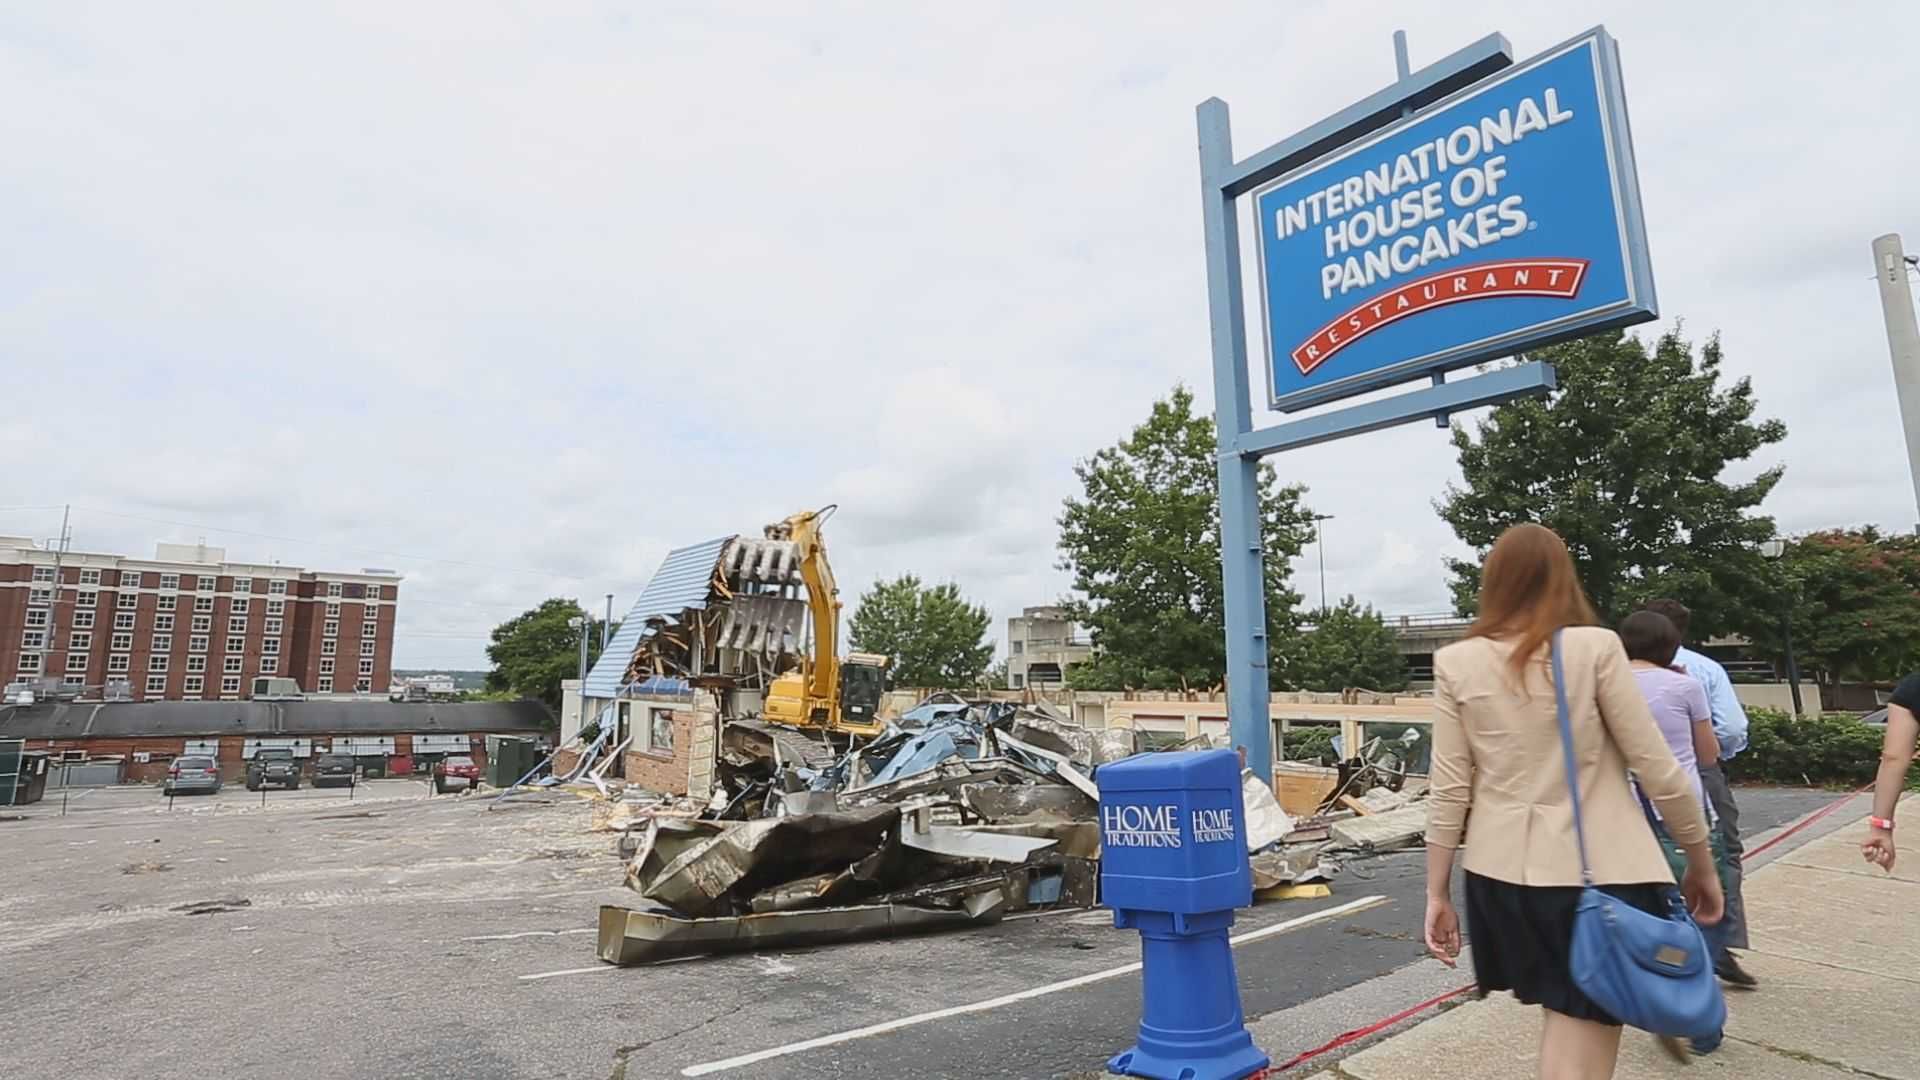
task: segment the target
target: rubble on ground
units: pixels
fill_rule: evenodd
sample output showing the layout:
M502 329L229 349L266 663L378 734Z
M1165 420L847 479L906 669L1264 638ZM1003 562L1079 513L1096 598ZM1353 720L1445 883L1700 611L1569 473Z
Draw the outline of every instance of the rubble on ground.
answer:
M1088 730L1044 706L972 701L941 693L899 716L874 738L835 745L826 735L751 719L726 721L720 735L714 791L705 799L671 798L596 777L584 764L573 775L594 781L602 794L591 828L621 831L627 883L641 902L602 907L599 954L611 963L634 964L745 949L798 946L990 924L1010 913L1048 907L1089 908L1099 903L1098 782L1102 766L1145 751L1134 730ZM1257 897L1323 896L1343 850L1384 850L1424 829L1424 802L1371 760L1356 760L1314 775L1312 787L1288 786L1289 768L1277 774L1292 807L1249 770L1243 771L1245 830Z

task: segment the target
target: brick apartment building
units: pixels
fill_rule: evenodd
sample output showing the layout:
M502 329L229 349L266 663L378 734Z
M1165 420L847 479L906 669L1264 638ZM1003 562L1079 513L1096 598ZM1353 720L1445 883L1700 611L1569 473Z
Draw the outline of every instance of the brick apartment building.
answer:
M153 560L106 554L66 552L58 557L22 538L0 536L0 683L54 677L90 698L123 679L133 700L226 700L249 698L255 676L293 678L304 692L317 694L385 691L390 682L399 576L388 572L334 573L277 565L228 562L223 548L161 543Z

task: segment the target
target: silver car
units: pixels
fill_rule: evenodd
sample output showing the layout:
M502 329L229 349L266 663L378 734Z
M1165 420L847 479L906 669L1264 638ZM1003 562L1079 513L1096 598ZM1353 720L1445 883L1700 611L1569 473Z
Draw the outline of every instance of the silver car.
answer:
M221 780L216 759L206 756L183 756L174 761L162 786L163 795L198 793L213 794L220 790Z

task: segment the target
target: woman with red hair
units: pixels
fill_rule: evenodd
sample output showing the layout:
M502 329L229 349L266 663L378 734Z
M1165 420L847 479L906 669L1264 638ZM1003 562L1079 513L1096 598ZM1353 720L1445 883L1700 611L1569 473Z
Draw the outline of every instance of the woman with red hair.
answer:
M1460 921L1451 897L1451 874L1459 849L1474 965L1481 992L1506 991L1545 1010L1537 1076L1544 1080L1601 1080L1613 1076L1621 1025L1573 984L1569 964L1574 914L1583 882L1570 789L1567 785L1550 651L1559 648L1593 884L1635 907L1661 915L1675 882L1627 777L1631 769L1687 859L1680 888L1699 923L1717 922L1724 900L1709 844L1708 826L1694 786L1654 722L1618 636L1598 623L1563 541L1548 528L1524 523L1501 535L1483 566L1478 616L1465 638L1435 656L1436 708L1428 833L1426 940L1432 954L1451 965L1461 950ZM1685 1057L1684 1041L1662 1040L1669 1052Z

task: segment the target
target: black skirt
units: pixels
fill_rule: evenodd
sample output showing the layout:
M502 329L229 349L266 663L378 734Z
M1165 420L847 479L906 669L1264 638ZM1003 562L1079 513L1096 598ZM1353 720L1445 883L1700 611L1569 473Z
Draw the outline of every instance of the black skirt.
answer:
M1582 890L1578 887L1523 886L1464 872L1467 928L1480 994L1509 990L1523 1003L1539 1005L1570 1017L1616 1026L1621 1023L1582 993L1573 983L1569 962L1574 916ZM1672 884L1600 885L1601 890L1641 910L1658 915L1667 913Z

